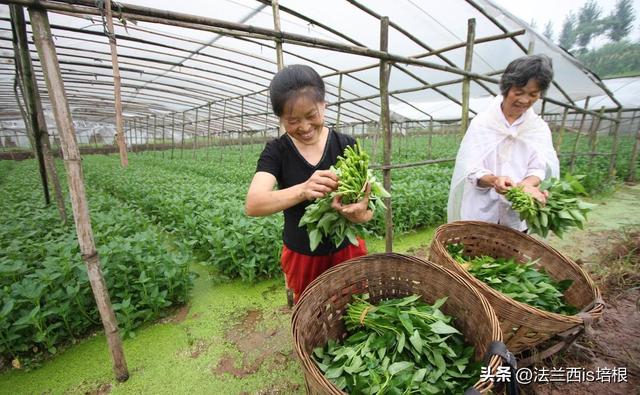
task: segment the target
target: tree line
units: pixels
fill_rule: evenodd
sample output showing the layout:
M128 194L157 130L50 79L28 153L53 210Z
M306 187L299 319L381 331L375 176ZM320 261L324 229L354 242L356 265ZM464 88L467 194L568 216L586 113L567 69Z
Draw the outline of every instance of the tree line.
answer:
M565 18L556 41L558 45L577 57L585 66L602 78L640 74L640 41L629 39L636 16L631 0L618 0L613 10L607 15L603 15L602 9L595 0L588 0L576 13L570 12ZM553 41L554 36L553 25L550 20L545 26L542 35ZM597 39L606 39L605 44L596 48L588 48ZM533 20L532 25L535 29L535 24Z

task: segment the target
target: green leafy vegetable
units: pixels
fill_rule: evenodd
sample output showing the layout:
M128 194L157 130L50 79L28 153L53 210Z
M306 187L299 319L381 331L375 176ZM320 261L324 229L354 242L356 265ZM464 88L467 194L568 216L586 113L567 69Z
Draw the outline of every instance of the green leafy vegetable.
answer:
M341 345L330 339L326 346L315 348L313 358L326 377L342 390L352 394L390 394L421 393L460 394L475 383L479 376L480 364L473 361L474 348L466 345L463 336L452 325L453 318L442 313L439 309L446 301L446 297L438 300L432 305L425 304L418 295L383 301L376 305L369 303L367 295L353 295L353 301L348 305L343 319L349 335Z
M524 191L522 187L513 187L504 195L512 204L512 208L519 213L520 219L526 221L530 232L546 237L550 231L561 237L568 227L577 227L582 229L588 212L596 205L584 202L578 199L578 195L586 195L586 191L579 181L585 176L572 176L568 174L561 180L553 178L542 181L540 191L548 191L549 195L546 204L542 204Z
M556 282L542 269L535 268L536 260L525 263L519 263L513 259L495 258L489 256L463 257L464 247L462 243L452 243L447 246L448 251L455 260L464 266L469 273L492 288L517 301L551 312L568 315L577 314L577 309L573 306L566 304L562 293L572 285L573 281L568 279Z
M358 244L356 235L363 232L364 227L360 224L355 224L331 208L332 201L335 196L340 196L343 204L350 204L358 202L364 198L367 184L371 184L371 192L369 198L368 209L374 212L378 209L382 211L386 209L382 199L390 197L390 195L375 177L369 168L369 155L362 150L360 144L356 142L355 146L349 146L345 148L343 156L339 156L335 167L330 168L339 178L338 189L322 198L316 199L314 203L307 206L304 214L299 223L299 227L306 226L310 241L310 248L313 252L325 238L331 237L335 245L340 246L346 237L354 245Z

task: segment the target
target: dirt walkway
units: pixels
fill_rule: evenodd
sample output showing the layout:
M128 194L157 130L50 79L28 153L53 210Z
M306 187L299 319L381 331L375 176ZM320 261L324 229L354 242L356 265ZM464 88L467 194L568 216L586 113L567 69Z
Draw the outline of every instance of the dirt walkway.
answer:
M537 383L522 388L525 394L545 395L549 394L580 395L640 394L640 289L637 285L640 274L638 270L638 251L640 244L640 185L622 187L611 196L596 202L600 205L592 212L584 231L577 230L567 234L564 239L550 238L549 243L571 257L589 271L603 293L606 309L602 318L594 327L592 335L583 335L575 346L543 363L538 368L576 369L588 376L590 371L594 376L593 380L568 383ZM612 281L611 275L624 270L636 272ZM636 233L626 235L626 244L621 242L630 229L635 229ZM635 247L635 258L627 258L633 253Z

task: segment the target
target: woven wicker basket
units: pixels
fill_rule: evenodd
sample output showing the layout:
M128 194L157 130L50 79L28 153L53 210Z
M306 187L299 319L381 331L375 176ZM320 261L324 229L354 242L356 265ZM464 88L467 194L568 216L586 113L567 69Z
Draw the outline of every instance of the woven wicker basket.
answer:
M425 302L432 303L444 296L449 297L442 309L445 314L455 317L454 325L465 335L466 340L474 345L476 359L481 359L492 341L501 341L501 334L497 318L484 297L458 275L437 265L412 257L396 254L375 254L353 259L328 270L311 283L303 293L293 312L292 327L295 349L303 368L308 394L344 394L326 378L310 356L314 348L325 345L329 339L342 340L347 336L342 317L347 303L351 302L353 294L369 293L372 303L383 299L398 298L413 294L420 294ZM482 393L488 392L492 386L491 381L480 381L473 387ZM493 356L489 362L489 368L494 375L501 363L499 357Z
M470 221L458 221L440 226L436 231L430 249L430 260L456 272L477 288L487 298L497 314L503 334L504 341L510 351L516 353L528 350L557 335L562 335L561 343L563 347L568 345L567 337L573 340L584 326L600 318L604 307L599 290L589 276L578 265L558 251L526 234L504 226L482 222ZM471 275L448 254L446 247L448 243L461 243L465 246L464 254L471 256L487 255L496 258L513 258L517 261L525 262L539 258L538 267L542 268L555 280L571 279L575 282L564 292L565 300L582 311L577 315L569 316L548 312L514 300L491 288ZM548 356L562 348L556 345L541 354L539 358Z

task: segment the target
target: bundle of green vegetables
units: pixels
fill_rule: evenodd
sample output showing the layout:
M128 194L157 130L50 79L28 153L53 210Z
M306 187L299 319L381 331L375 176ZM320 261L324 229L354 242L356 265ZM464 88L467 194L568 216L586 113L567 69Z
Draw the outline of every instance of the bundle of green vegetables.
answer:
M313 358L326 377L342 390L352 394L406 394L410 393L429 394L461 394L479 379L480 364L473 360L474 348L465 344L463 335L451 325L453 318L442 313L439 308L446 302L446 297L438 300L432 306L421 302L419 295L383 301L376 306L368 302L368 294L354 296L343 318L349 335L341 345L330 339L326 346L314 349Z
M448 253L472 275L492 288L517 301L551 312L567 315L573 315L579 312L576 308L565 303L563 293L573 284L573 280L567 279L557 282L552 279L542 268L536 269L536 260L525 263L519 263L513 259L495 258L489 256L463 257L464 247L462 243L452 243L447 246Z
M512 208L519 213L520 219L526 221L530 232L546 237L550 231L561 237L567 228L575 226L583 230L583 224L586 220L586 215L595 205L584 202L578 199L578 195L586 195L586 191L579 181L585 176L572 176L568 173L562 180L554 178L544 180L540 186L540 191L548 191L549 195L546 204L542 204L524 191L522 187L515 187L510 189L505 196L512 204Z
M339 156L336 165L329 168L339 177L338 188L324 197L316 199L314 203L307 206L304 214L299 223L300 227L305 226L309 236L311 251L314 251L324 238L331 236L335 245L340 246L346 237L353 245L358 245L356 235L364 233L364 227L360 224L354 224L331 207L332 201L335 196L341 196L342 204L351 204L362 200L365 196L367 184L371 184L371 192L369 198L368 209L375 213L376 208L385 211L386 207L381 199L391 197L381 183L377 181L369 167L369 155L362 150L360 144L356 142L355 146L349 146L345 148L343 156Z

